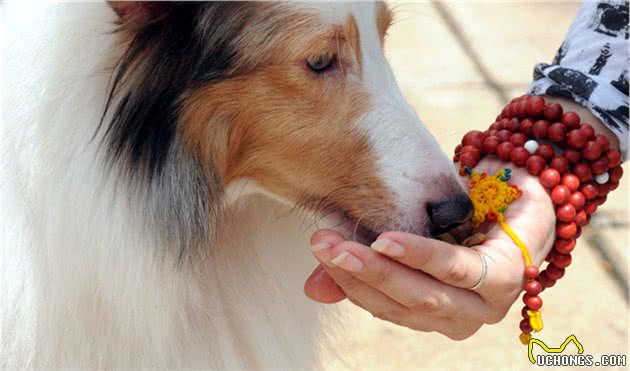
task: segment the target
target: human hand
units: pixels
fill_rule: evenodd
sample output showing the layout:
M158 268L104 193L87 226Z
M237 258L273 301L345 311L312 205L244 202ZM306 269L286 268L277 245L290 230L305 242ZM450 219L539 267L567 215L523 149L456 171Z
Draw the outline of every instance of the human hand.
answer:
M380 235L372 248L346 239L339 233L329 230L319 230L311 238L314 254L321 263L305 283L305 293L314 300L324 303L333 303L347 298L376 317L420 331L436 331L454 339L464 339L472 335L485 323L495 323L502 320L522 289L524 265L521 252L496 222L486 229L487 239L480 245L469 248L402 232L386 232ZM530 176L523 168L513 168L511 182L523 190L523 196L509 206L505 214L506 220L529 249L534 263L538 266L550 250L555 236L555 214L550 198L536 177ZM491 174L508 164L492 159L483 159L474 170ZM482 267L480 253L484 255L488 264L486 284L474 291L468 290L480 280Z

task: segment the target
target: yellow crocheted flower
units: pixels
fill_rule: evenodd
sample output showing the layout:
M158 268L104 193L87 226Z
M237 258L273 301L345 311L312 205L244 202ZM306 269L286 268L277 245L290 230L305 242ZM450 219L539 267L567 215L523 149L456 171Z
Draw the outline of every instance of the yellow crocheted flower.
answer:
M522 194L518 187L507 183L510 178L511 169L507 168L498 171L492 176L488 176L485 172L481 174L474 172L470 172L471 179L469 183L470 190L469 195L474 208L473 220L473 227L477 227L487 220L503 220L503 214L510 203L519 198Z

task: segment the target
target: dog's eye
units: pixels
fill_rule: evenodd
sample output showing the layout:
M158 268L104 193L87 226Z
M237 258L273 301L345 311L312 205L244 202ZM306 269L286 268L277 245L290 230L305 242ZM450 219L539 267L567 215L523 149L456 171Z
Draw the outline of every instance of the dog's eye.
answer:
M333 63L335 60L335 56L328 54L324 54L314 57L308 58L306 61L308 68L312 71L316 73L321 73L326 71L333 67Z

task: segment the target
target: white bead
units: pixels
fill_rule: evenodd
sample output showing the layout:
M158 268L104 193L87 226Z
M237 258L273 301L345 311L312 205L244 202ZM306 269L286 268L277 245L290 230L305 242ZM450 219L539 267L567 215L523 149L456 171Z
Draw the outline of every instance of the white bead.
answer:
M524 148L532 155L535 153L539 145L538 144L535 140L529 140L524 144Z
M595 181L599 184L604 184L609 181L609 176L608 172L605 172L601 174L595 176Z

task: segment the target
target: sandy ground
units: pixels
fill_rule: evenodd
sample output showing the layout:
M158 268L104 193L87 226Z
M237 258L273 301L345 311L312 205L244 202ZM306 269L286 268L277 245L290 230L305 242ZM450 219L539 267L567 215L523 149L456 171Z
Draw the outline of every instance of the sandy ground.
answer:
M538 62L549 62L560 44L579 7L577 2L522 2L393 3L398 20L390 30L386 50L403 93L447 152L451 153L455 145L465 132L474 128L484 128L489 125L507 99L523 93L531 79L533 65ZM591 227L585 230L574 255L574 262L563 279L552 289L544 293L544 307L545 329L539 337L551 347L559 346L569 334L575 334L588 354L628 354L628 182L627 176L598 214ZM344 304L343 309L353 320L353 326L338 341L338 358L327 362L325 369L368 369L387 370L410 369L459 370L523 370L536 368L527 360L527 350L517 340L520 305L515 305L503 322L482 328L476 335L464 341L454 342L438 334L414 332L373 318L368 314ZM565 353L576 353L576 347L569 346ZM627 162L623 169L628 174Z

